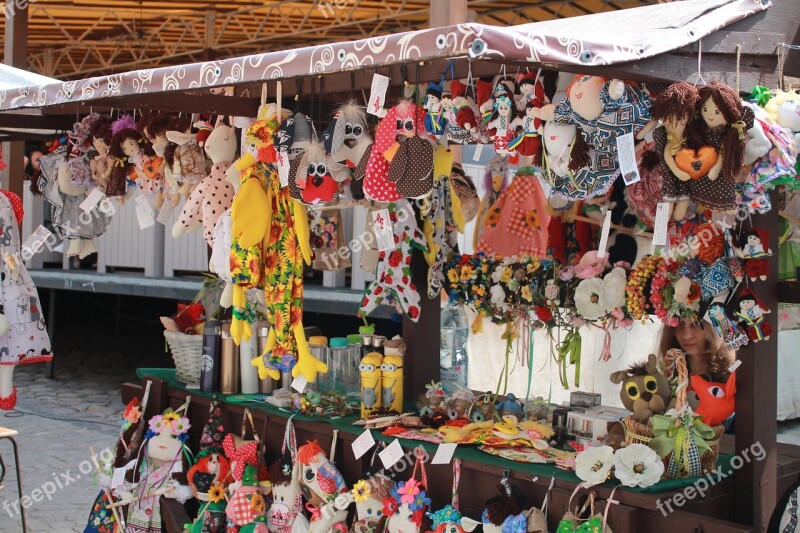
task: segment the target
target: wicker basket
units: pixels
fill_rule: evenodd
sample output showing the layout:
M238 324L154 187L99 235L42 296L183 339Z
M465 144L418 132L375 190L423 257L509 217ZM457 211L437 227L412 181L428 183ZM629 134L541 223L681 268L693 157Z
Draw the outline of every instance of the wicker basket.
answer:
M654 436L650 426L638 422L629 417L622 420L625 431L625 444L639 443L649 445ZM715 433L714 439L707 442L711 450L704 452L700 459L703 474L709 473L715 470L719 452L720 441L721 437L724 432L724 425L713 426ZM663 458L665 469L665 477L671 456L671 453Z
M188 335L183 333L168 331L163 331L171 352L176 369L176 376L179 381L188 385L199 385L201 371L203 335Z

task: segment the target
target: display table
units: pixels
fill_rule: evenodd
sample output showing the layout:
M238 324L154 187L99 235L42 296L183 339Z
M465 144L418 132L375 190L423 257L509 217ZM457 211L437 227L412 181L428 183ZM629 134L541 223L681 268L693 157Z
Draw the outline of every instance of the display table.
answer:
M723 453L717 466L730 475L709 487L704 498L694 498L665 517L658 507L658 501L664 502L694 484L695 479L663 481L645 490L620 488L614 496L621 503L611 508L609 515L609 524L615 533L642 531L646 527L649 533L704 530L724 533L751 531L749 527L727 521L734 498L734 475L730 466L732 439L724 438L721 448ZM459 446L454 456L462 460L462 473L459 493L462 512L479 518L485 501L492 496L504 471L509 470L513 479L525 492L531 505L540 506L553 479L547 520L554 527L566 511L569 498L579 480L573 473L549 465L520 463L489 455L469 446ZM338 440L334 458L346 480L351 484L358 479L370 459L371 452L358 461L352 454L351 444L365 429L352 425L358 416L324 419L295 415L293 419L299 444L316 439L324 450L329 450L335 434ZM146 417L161 412L168 406L178 408L189 394L193 397L188 412L191 423L191 443L195 448L208 416L209 402L214 395L190 389L176 379L174 369L139 369L136 374L143 380L151 380L151 390ZM217 395L222 405L223 423L226 428L239 428L245 407L252 411L258 431L265 436L267 461L278 459L286 423L293 413L262 402L228 402L225 395ZM450 502L452 483L451 465L430 465L426 466L431 484L429 490L435 508ZM779 447L779 490L795 479L800 469L800 449L792 446ZM179 532L190 517L175 501L162 500L167 531ZM141 397L145 383L127 383L122 385L122 399L126 403L135 396ZM407 451L422 445L432 458L436 444L400 439L401 444ZM614 485L595 487L602 508ZM375 440L392 441L373 430ZM587 493L583 490L575 500L583 501ZM410 467L400 475L401 479L410 473Z

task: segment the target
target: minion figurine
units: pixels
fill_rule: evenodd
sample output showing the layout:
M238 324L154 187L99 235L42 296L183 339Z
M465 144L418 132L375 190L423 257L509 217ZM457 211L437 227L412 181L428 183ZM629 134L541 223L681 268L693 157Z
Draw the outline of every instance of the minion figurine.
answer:
M398 413L402 413L403 403L403 360L402 356L396 355L387 355L380 366L382 377L382 401L384 408Z
M361 386L361 415L362 419L368 419L373 413L381 408L381 367L383 360L383 356L377 352L369 352L361 361L359 367Z

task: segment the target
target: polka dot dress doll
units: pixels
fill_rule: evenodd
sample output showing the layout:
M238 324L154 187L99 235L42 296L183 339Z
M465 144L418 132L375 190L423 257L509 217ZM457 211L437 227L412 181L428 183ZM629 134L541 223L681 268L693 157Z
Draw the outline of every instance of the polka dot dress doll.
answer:
M8 191L0 190L0 409L10 410L15 407L17 399L17 391L12 382L15 365L48 362L52 360L51 346L38 293L21 257L20 222L22 218L22 205L18 196Z

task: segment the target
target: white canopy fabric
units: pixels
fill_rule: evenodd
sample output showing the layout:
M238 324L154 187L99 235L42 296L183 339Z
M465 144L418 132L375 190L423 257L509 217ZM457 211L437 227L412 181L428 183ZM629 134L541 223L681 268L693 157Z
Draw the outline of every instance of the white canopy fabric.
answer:
M53 83L59 83L59 80L27 71L3 64L0 64L0 90L8 90L23 87L27 87L45 85Z

